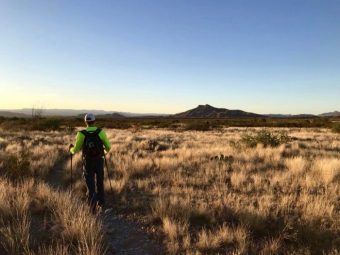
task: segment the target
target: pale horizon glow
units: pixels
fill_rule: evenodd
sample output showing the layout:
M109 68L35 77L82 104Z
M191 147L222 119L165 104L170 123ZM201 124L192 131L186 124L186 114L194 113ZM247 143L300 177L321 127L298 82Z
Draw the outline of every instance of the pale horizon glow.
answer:
M185 111L201 104L209 104L215 107L241 110L262 114L317 114L340 110L340 2L335 0L287 1L217 1L178 0L170 1L138 0L97 1L41 0L34 1L0 0L0 88L1 94L0 109L7 110L40 106L46 109L75 109L98 110L140 113L159 113L170 114Z

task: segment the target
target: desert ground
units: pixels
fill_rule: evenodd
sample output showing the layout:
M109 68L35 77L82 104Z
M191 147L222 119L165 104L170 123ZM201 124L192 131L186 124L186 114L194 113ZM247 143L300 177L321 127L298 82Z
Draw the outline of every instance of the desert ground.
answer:
M175 131L168 129L105 129L113 147L106 157L109 165L109 175L105 182L108 206L112 217L122 217L127 224L132 224L159 249L155 252L149 249L152 254L293 254L340 254L340 134L321 128L266 128L230 128L206 131ZM74 142L76 131L12 131L3 129L0 138L0 254L140 254L136 253L124 253L114 246L119 236L121 224L108 224L103 216L105 211L92 216L85 202L85 188L82 176L82 162L80 153L73 158L73 178L71 183L70 162L67 152L68 145Z

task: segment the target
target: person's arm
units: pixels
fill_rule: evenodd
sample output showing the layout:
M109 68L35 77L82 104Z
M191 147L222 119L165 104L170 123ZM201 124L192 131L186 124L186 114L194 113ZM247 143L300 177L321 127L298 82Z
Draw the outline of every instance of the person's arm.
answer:
M99 136L102 141L105 148L105 151L108 152L110 151L111 147L111 145L109 141L105 132L103 131L102 130L99 134Z
M76 138L75 146L71 148L70 149L70 153L73 154L74 154L80 151L82 147L84 141L85 135L80 132L78 132Z

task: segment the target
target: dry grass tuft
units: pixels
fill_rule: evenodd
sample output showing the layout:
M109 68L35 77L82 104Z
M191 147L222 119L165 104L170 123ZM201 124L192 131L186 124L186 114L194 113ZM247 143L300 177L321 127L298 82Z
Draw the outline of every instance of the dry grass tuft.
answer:
M332 159L326 158L321 158L323 159L318 159L314 162L312 171L316 178L317 178L325 184L329 184L339 176L340 172L340 159L336 158L330 158Z
M73 194L56 191L51 190L48 186L42 183L36 183L32 180L25 181L14 186L8 181L0 180L1 202L0 211L1 215L0 226L0 241L1 239L0 251L2 250L7 254L102 254L104 250L103 236L101 230L101 225L89 211L87 207L76 199Z

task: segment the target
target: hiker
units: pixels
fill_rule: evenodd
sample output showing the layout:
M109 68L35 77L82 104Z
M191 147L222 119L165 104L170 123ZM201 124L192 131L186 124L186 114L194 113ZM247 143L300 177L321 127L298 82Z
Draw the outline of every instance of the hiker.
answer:
M72 143L69 147L70 152L72 155L78 152L82 149L82 153L84 170L84 175L88 191L88 203L94 213L97 205L103 208L105 203L104 198L104 161L105 159L104 150L107 152L112 148L108 139L105 132L99 128L95 127L95 117L93 113L89 113L85 115L85 121L87 128L77 133L75 147Z

